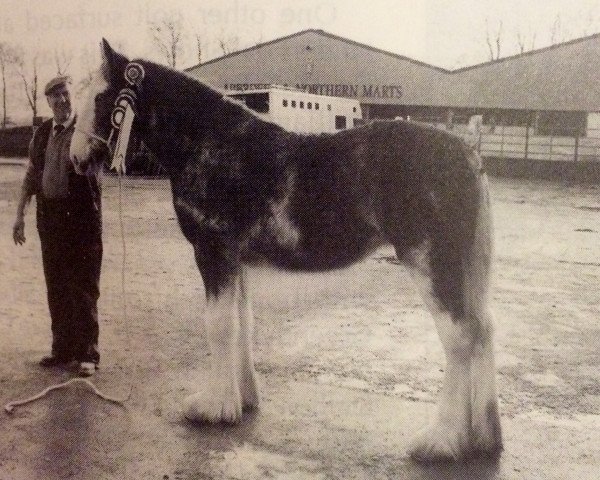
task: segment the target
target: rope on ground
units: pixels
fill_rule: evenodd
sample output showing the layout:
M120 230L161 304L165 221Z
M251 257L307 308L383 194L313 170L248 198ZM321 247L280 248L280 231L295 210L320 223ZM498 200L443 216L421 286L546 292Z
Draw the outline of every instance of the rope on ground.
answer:
M74 378L62 383L53 385L48 387L38 394L23 400L13 401L5 405L4 410L9 414L13 412L15 408L35 401L42 398L52 391L66 387L71 384L76 383L83 383L91 387L94 393L101 398L107 401L118 404L123 405L128 398L120 399L109 396L105 394L94 385L90 380L82 378Z
M23 400L12 401L5 405L4 409L7 414L11 414L16 407L31 403L42 398L52 391L66 387L71 384L76 383L83 383L89 386L97 396L107 401L121 405L124 405L130 399L133 388L133 381L130 382L128 395L121 399L109 396L103 393L94 383L87 379L81 378L73 378L65 382L58 384L51 385L38 394ZM127 342L129 350L131 350L131 341L127 317L127 306L125 284L126 254L126 246L124 225L123 218L122 195L122 172L118 168L118 187L119 193L118 206L123 256L122 254L121 279L122 283L121 287L123 315L125 325Z

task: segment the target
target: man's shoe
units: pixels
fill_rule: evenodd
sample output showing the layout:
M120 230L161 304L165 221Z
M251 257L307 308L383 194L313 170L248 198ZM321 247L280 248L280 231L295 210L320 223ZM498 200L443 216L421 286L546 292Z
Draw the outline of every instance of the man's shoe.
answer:
M40 358L42 359L38 362L40 366L48 368L48 367L63 366L69 364L73 359L62 356L59 356L52 354Z
M81 362L79 365L78 374L82 377L88 377L93 376L97 368L97 364L93 362Z

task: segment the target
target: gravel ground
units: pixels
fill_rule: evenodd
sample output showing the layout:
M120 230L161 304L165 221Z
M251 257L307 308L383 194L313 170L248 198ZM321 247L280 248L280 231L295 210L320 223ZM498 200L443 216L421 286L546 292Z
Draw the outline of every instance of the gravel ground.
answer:
M600 189L539 182L492 179L497 248L494 303L497 326L498 377L506 448L499 461L482 460L465 464L422 467L406 457L407 439L432 416L443 373L443 356L434 326L404 269L395 264L391 248L383 248L357 266L328 274L290 275L263 269L251 272L257 322L256 355L262 383L263 405L236 427L190 425L181 416L181 399L207 378L208 356L201 319L205 307L202 284L190 248L178 229L165 180L125 179L122 191L123 238L120 231L119 190L115 177L106 177L104 190L105 248L100 309L102 366L93 380L106 394L128 398L124 407L96 398L85 385L74 385L0 417L0 480L61 479L387 479L598 479L600 468L600 329L598 325L600 298ZM28 216L25 247L12 245L11 230L23 165L0 164L0 357L0 404L30 396L46 387L73 377L73 371L40 369L36 360L49 349L50 335L39 245L32 210Z

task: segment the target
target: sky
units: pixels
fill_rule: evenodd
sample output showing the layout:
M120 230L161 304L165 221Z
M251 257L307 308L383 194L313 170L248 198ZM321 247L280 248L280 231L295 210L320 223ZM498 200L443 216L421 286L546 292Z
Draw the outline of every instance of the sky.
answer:
M342 37L448 69L479 63L490 59L485 37L495 37L501 24L501 56L518 53L518 36L527 44L527 49L544 47L551 43L552 33L556 42L600 32L600 0L331 0L252 0L86 0L0 0L0 42L23 48L27 56L37 52L40 59L40 76L46 79L56 71L55 57L66 54L71 59L70 72L75 79L94 69L99 61L99 43L104 36L115 47L131 57L140 56L161 61L161 56L149 33L149 22L159 22L166 17L181 16L184 34L182 41L184 48L178 67L183 68L197 64L196 34L201 37L203 61L222 55L219 40L238 50L310 28L317 28ZM13 84L17 86L18 78L13 78Z

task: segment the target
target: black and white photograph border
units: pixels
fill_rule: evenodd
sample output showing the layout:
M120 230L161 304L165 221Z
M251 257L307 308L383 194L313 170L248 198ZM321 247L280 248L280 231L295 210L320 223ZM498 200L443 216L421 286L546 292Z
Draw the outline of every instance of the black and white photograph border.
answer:
M599 293L600 131L594 75L600 44L600 8L592 1L502 2L373 1L241 2L144 1L47 4L6 0L0 26L3 96L0 132L0 357L0 480L125 478L216 479L596 479L600 459ZM77 346L69 358L57 357L58 347L51 279L60 271L76 277L72 291L83 293L89 259L70 254L95 231L94 212L101 212L102 261L97 308L98 339L91 351L81 322L69 325ZM58 238L74 227L77 238L48 269L48 218L61 182L49 187L48 148L33 200L37 163L34 132L58 150L61 135L73 135L64 155L72 204L66 221L49 236ZM62 110L73 102L64 133L48 133ZM90 207L92 228L72 219ZM95 178L101 178L101 197L95 198Z

